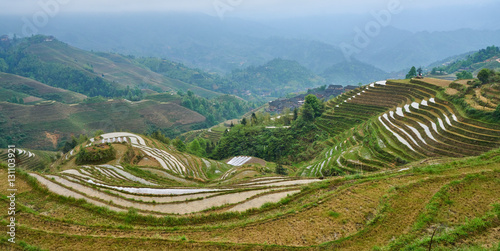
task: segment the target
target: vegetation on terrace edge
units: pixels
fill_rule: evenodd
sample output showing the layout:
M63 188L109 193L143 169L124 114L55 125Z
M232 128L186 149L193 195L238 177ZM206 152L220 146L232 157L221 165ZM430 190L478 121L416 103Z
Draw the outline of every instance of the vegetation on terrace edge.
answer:
M299 248L303 249L398 250L425 250L431 243L433 249L445 250L449 248L486 250L500 247L494 231L500 226L498 171L499 151L495 150L479 156L431 166L420 165L404 172L369 174L330 179L304 187L301 193L284 199L277 203L269 203L262 207L244 212L214 212L196 215L155 217L141 214L132 208L127 212L116 212L103 207L97 207L85 201L52 194L20 169L17 178L20 189L16 195L19 210L15 213L24 220L15 244L9 244L6 238L0 239L0 247L12 248L16 245L52 249L63 244L75 250L86 249L110 244L116 247L138 247L150 242L154 243L148 248L161 250L167 247L182 249L197 247L204 249L253 250L268 250ZM430 242L431 235L437 227L434 242ZM7 195L2 195L0 200L8 201ZM0 172L5 172L7 167L3 164ZM265 236L260 229L267 229ZM1 222L8 224L5 218ZM105 236L112 233L113 237Z
M500 122L500 102L498 93L500 93L500 72L484 68L478 74L477 79L468 81L466 85L454 82L455 83L450 84L450 88L457 90L457 94L451 95L445 93L442 95L459 107L470 118L492 123L496 123ZM467 96L471 96L480 106L492 106L490 111L475 109L467 100ZM476 90L481 89L480 94L486 96L487 102L482 101L477 95ZM487 90L489 93L485 94Z

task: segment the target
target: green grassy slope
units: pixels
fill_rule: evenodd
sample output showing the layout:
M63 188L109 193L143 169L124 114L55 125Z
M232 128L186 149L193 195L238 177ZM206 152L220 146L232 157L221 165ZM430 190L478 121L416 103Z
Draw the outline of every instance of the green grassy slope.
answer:
M86 97L85 95L62 89L49 86L34 80L16 75L5 73L0 73L0 87L2 90L0 93L0 101L5 101L9 99L13 96L17 96L19 98L25 98L31 96L46 100L53 100L66 103L77 103L84 100ZM31 99L27 99L28 102Z
M1 127L4 135L10 136L7 143L15 143L21 146L33 149L55 149L62 140L72 135L77 135L81 133L91 133L97 130L108 132L120 130L127 130L132 132L143 133L152 126L159 128L177 128L182 131L190 130L190 126L206 121L203 116L193 111L174 103L162 103L155 101L147 101L131 102L124 100L111 100L106 102L68 105L57 102L47 102L34 105L21 105L4 102L0 102Z
M57 63L76 69L91 75L101 77L117 86L121 89L125 89L128 85L131 88L150 89L154 91L175 91L179 89L184 90L190 89L198 95L209 98L220 95L220 94L164 76L151 71L145 67L135 63L133 59L116 54L104 53L94 53L82 50L68 45L56 40L30 44L26 51L35 55L44 62Z

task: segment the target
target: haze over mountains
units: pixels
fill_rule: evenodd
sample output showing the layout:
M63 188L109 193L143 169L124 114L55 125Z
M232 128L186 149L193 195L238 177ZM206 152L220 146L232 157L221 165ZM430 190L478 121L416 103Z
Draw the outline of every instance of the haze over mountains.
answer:
M302 16L294 12L282 16L263 13L253 15L251 6L243 4L225 12L220 17L210 7L203 12L166 12L114 11L110 9L95 13L73 10L67 13L62 11L49 19L46 25L38 26L31 20L32 14L3 15L0 19L0 33L22 36L28 31L53 36L78 48L89 50L120 53L127 55L161 57L210 72L226 74L236 69L263 65L276 58L294 60L320 76L330 75L324 71L335 65L345 68L352 64L368 72L368 78L378 78L381 71L367 67L367 63L387 73L386 77L397 77L397 72L405 71L412 66L425 66L448 57L483 48L500 42L499 18L492 11L498 4L486 0L474 6L461 3L425 9L413 7L409 3L401 2L397 11L389 12L388 5L371 5L356 12L331 15L324 13L308 13L306 8ZM348 75L326 80L339 84L366 83L366 77L357 77L350 79ZM418 18L424 12L426 18Z

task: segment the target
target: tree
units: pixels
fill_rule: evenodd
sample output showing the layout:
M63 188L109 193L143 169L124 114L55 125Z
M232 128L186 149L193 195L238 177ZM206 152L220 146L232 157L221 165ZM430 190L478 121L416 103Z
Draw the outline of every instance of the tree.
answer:
M9 102L14 103L18 103L18 100L16 96L13 96L12 98L8 100Z
M415 66L412 66L412 67L406 76L406 79L410 79L417 76L417 74Z
M189 152L198 156L203 156L205 153L205 148L202 148L199 141L196 139L189 143Z
M315 95L311 94L310 94L305 97L305 104L309 104L313 110L313 117L315 118L320 117L324 110L324 105L322 101L318 99Z
M284 175L284 176L288 175L287 169L282 166L281 164L277 164L277 166L275 168L275 173L280 175Z
M174 146L175 146L178 151L182 151L182 152L186 151L186 146L182 140L179 140L181 139L177 137L177 138L172 141L174 142L172 142Z
M100 130L95 131L94 136L95 137L97 137L105 133L103 132L105 131L98 129Z
M188 109L193 110L193 104L191 100L187 98L183 98L181 105L187 108Z
M297 120L298 116L298 109L296 108L294 108L293 113L293 121Z
M247 125L247 120L248 119L244 118L241 120L241 124L245 126Z
M257 125L258 121L257 117L255 113L252 113L251 117L251 121L252 125Z
M158 140L163 143L168 144L170 144L170 138L167 137L159 130L156 131L151 134L151 137Z
M423 72L422 68L420 66L417 70L418 75L421 76Z
M0 72L6 72L8 70L8 66L7 64L3 58L0 58Z
M464 70L465 71L460 72L456 74L457 79L472 79L473 77L472 73Z
M491 75L495 72L489 69L484 68L478 73L477 78L484 84L488 83Z
M493 117L496 121L500 121L500 104L498 105L497 106L494 112L493 113Z
M309 103L305 103L302 108L302 119L305 121L311 122L314 121L315 115L314 110L310 104Z

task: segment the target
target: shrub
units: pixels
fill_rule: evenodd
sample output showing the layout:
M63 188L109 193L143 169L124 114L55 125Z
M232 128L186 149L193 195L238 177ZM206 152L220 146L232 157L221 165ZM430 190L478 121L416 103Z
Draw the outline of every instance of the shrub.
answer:
M336 212L330 210L329 212L328 210L328 214L330 217L337 218L340 216L340 213Z
M80 165L83 164L100 164L105 163L111 160L115 159L116 152L114 148L109 144L104 144L106 145L99 145L98 144L97 149L82 148L78 153L76 157L76 164Z

